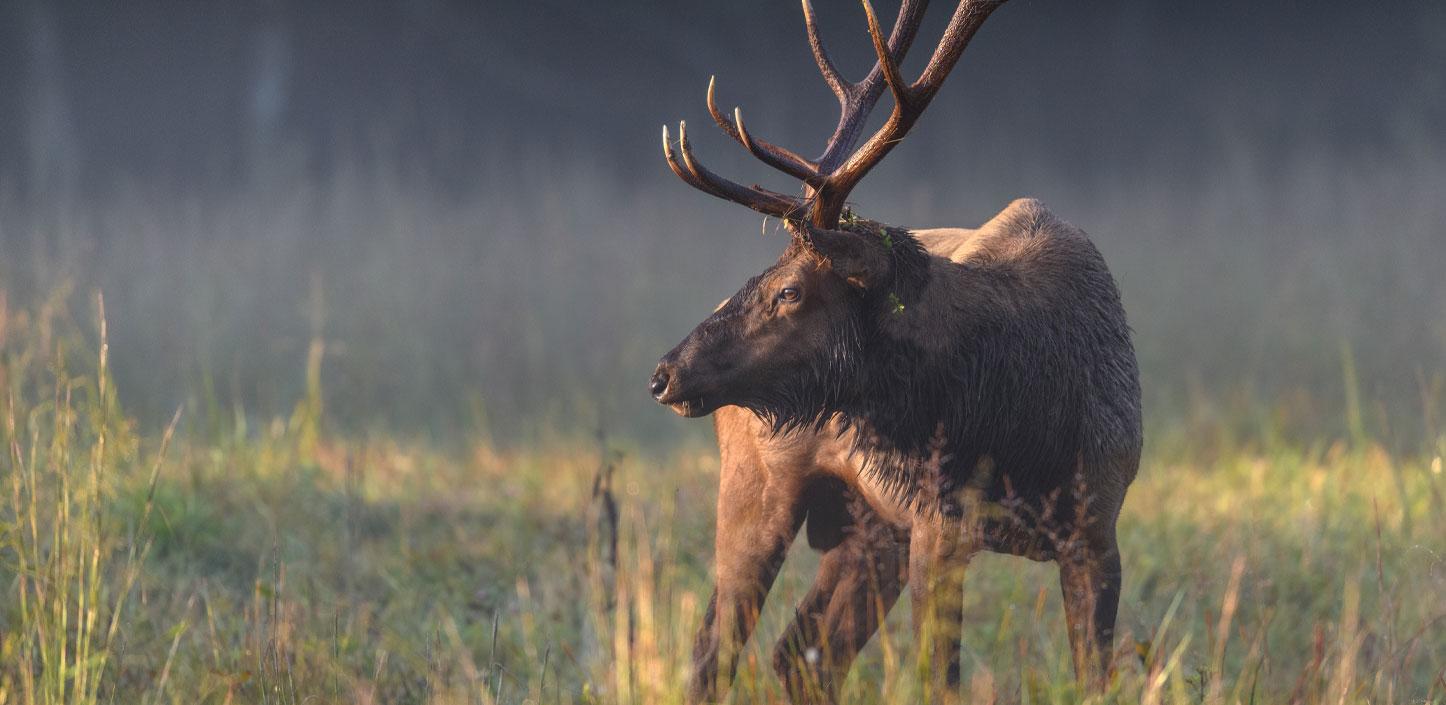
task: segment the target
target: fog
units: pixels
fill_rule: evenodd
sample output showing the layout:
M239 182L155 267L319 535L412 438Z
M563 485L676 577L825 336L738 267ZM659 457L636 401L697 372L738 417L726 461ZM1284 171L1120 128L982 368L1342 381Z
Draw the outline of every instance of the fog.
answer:
M93 290L105 292L114 369L126 408L153 425L182 405L212 425L285 416L302 393L309 345L320 340L328 419L343 430L440 436L477 432L504 444L604 432L648 445L704 436L707 424L680 421L648 399L645 379L660 356L750 275L772 262L788 238L752 213L684 186L660 157L660 125L686 118L703 162L738 181L795 190L709 125L703 94L714 74L722 107L743 106L752 132L812 155L823 147L837 110L808 53L798 5L790 0L707 3L584 2L212 3L0 3L0 287L13 309L60 297L84 320ZM977 226L1017 196L1035 196L1095 238L1121 285L1140 357L1151 436L1203 433L1342 435L1361 425L1403 447L1438 436L1446 351L1446 6L1436 2L1349 3L1012 0L985 25L923 120L851 197L861 214L904 226ZM862 76L872 61L862 11L856 3L816 0L825 39L848 76ZM936 2L906 70L915 73L943 27L951 3Z

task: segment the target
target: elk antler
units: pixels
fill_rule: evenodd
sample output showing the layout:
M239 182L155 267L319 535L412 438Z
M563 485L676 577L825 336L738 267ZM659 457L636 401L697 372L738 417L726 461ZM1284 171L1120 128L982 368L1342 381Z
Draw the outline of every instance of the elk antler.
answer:
M685 123L679 123L679 159L675 156L666 126L663 131L664 154L673 172L691 186L765 214L820 228L836 228L849 194L859 181L904 137L927 106L983 21L1006 0L961 0L939 44L919 80L906 85L898 68L918 31L928 0L903 0L890 37L885 41L869 0L862 0L877 61L865 79L856 83L844 80L828 55L818 32L811 0L801 0L809 43L823 78L839 100L841 117L821 156L813 161L749 134L739 108L734 109L731 121L716 107L714 79L710 79L707 96L708 111L719 127L762 162L804 182L804 197L795 197L755 186L743 186L711 172L698 163L687 140ZM894 98L894 108L888 120L861 148L849 155L886 84Z

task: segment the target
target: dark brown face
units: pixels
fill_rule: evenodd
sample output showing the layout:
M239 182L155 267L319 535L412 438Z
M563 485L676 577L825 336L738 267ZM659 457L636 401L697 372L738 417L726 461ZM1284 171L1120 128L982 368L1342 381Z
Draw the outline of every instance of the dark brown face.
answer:
M858 291L830 268L828 262L806 251L796 251L746 284L659 361L649 389L656 400L685 417L705 416L723 405L757 406L837 353L841 330L852 330L860 299Z

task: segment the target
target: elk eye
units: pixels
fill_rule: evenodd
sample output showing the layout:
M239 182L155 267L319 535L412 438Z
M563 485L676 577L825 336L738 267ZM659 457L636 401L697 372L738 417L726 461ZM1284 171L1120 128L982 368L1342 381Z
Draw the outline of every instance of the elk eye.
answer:
M795 287L786 287L781 289L777 297L780 301L787 302L794 302L798 300L800 295L799 289Z

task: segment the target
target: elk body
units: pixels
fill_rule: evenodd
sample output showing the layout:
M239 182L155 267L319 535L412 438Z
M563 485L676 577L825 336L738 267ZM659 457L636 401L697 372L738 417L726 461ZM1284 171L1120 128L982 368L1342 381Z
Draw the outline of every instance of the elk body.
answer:
M958 691L963 568L976 552L987 550L1058 562L1075 668L1081 678L1098 682L1109 664L1122 570L1114 533L1117 515L1138 467L1142 435L1138 374L1120 297L1103 259L1085 235L1031 200L1017 201L970 237L952 239L871 222L845 212L847 193L910 129L985 18L1003 2L961 2L921 78L906 85L897 66L918 28L925 3L905 1L887 43L867 2L865 6L878 63L861 83L844 82L826 55L807 2L803 3L811 45L822 72L840 99L842 118L822 157L812 161L749 135L737 110L730 122L716 109L710 84L708 107L721 128L765 162L803 180L802 198L738 185L700 166L681 127L678 155L664 131L665 156L677 175L701 190L781 219L794 238L777 263L752 279L661 360L650 385L655 398L684 416L701 416L730 405L752 413L779 449L822 435L835 438L846 450L832 460L810 461L832 470L861 518L908 533L908 565L921 670L941 697ZM720 551L739 507L765 512L758 521L797 522L798 498L822 485L730 487L726 471L720 499ZM887 86L895 106L882 128L850 154L867 114ZM885 569L840 560L836 569L878 582ZM840 579L821 574L814 601L838 599ZM725 568L720 561L720 584L711 617L740 605L723 601ZM726 468L732 451L719 425ZM700 660L706 668L708 645L700 639Z

